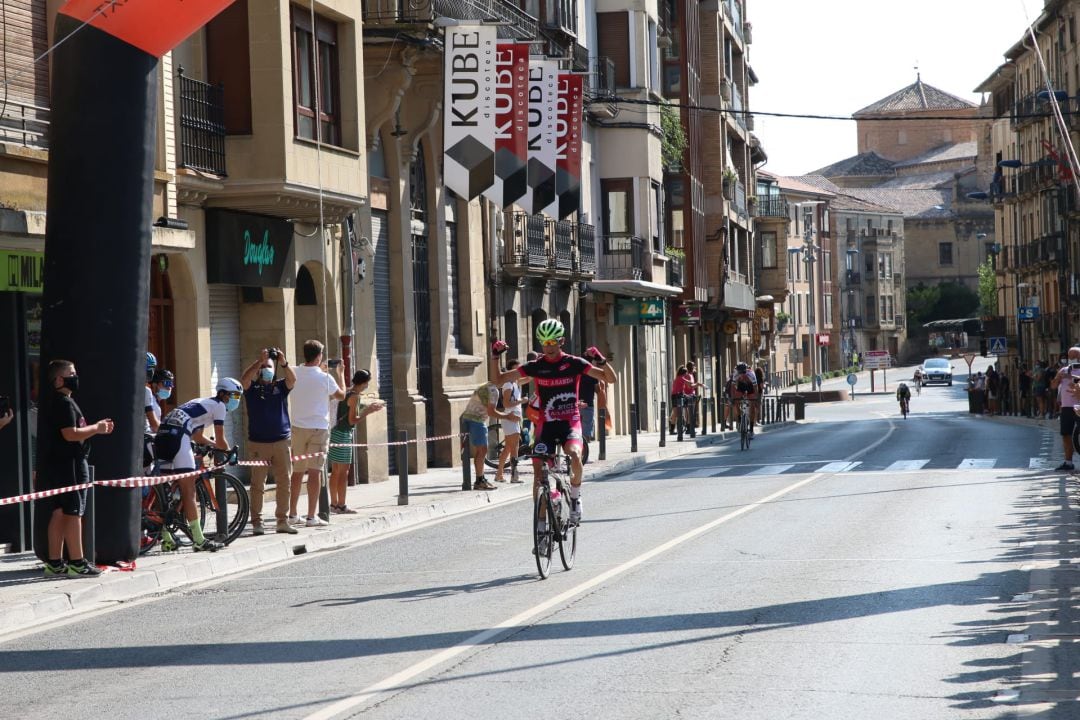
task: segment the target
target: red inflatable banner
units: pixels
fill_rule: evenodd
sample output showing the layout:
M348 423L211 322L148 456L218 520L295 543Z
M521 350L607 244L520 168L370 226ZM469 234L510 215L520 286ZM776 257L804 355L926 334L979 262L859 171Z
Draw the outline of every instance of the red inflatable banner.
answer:
M61 7L59 12L80 21L85 22L159 59L231 4L234 0L70 0Z

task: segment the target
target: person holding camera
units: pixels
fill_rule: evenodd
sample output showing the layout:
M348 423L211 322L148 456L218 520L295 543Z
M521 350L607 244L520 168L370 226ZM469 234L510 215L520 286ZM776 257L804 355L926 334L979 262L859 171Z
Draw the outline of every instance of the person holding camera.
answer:
M1059 424L1064 453L1064 462L1054 470L1059 471L1071 471L1075 469L1072 461L1074 453L1072 439L1073 431L1076 424L1076 416L1074 405L1080 404L1080 371L1080 347L1074 346L1068 349L1067 358L1050 383L1051 390L1056 392L1061 407Z
M329 444L329 405L331 400L343 400L345 396L344 376L340 360L330 360L326 367L333 371L333 376L323 369L324 346L318 340L307 340L303 347L305 364L295 369L296 380L291 396L291 411L293 438L292 447L297 455L314 454L315 457L295 461L291 480L290 519L297 519L299 498L305 472L308 479L308 508L305 525L309 527L319 527L327 523L316 514Z
M267 462L274 475L276 496L276 533L296 534L297 530L288 523L287 515L290 501L290 484L292 472L291 449L292 430L287 399L296 384L296 374L279 348L265 348L260 352L260 357L247 368L241 378L248 418L248 438L247 449L249 459ZM262 509L268 469L266 465L252 466L250 481L251 513L250 519L253 535L263 535ZM282 377L276 378L276 369L281 369Z

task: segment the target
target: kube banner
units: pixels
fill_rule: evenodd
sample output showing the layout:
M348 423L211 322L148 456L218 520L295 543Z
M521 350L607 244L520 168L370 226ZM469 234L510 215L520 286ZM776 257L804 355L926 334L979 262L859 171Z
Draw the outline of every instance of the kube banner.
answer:
M581 193L581 156L583 100L583 74L559 74L556 129L556 159L557 163L556 182L556 190L559 198L557 218L561 220L579 210Z
M483 194L502 209L506 209L525 195L528 188L528 163L527 140L529 100L529 53L530 47L527 43L501 42L497 45L495 67L495 169L494 184Z
M495 96L497 29L494 25L474 24L447 27L445 34L444 79L444 185L459 196L471 200L490 188L495 180L495 154L494 141L496 125Z
M530 59L529 76L528 144L528 191L522 204L530 214L546 213L554 217L558 211L558 198L556 190L556 114L557 86L559 69L557 60L534 57Z

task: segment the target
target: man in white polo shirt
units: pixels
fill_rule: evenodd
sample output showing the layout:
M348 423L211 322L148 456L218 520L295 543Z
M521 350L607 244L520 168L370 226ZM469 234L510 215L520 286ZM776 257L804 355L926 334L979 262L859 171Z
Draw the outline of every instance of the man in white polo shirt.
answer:
M317 514L318 499L323 480L323 471L329 446L329 401L345 399L343 369L339 363L333 369L333 376L323 370L323 344L316 340L308 340L303 345L304 364L294 368L296 381L290 395L292 435L292 450L295 456L318 453L315 457L294 461L291 479L290 520L297 520L299 496L305 471L308 478L308 509L305 522L308 527L316 527L327 524Z

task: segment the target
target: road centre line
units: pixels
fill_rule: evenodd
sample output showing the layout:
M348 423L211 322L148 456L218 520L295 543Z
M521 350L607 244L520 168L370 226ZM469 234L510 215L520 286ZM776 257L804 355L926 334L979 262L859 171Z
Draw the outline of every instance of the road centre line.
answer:
M478 633L455 645L410 666L366 688L357 694L338 701L329 706L307 716L303 720L329 720L398 688L407 682L469 651L480 647L514 629L524 626L539 615L635 568L726 523L772 502L828 475L827 473L816 473L806 478L680 535L545 601L525 610L502 622ZM849 463L871 451L888 440L895 429L891 424L889 431L877 441L846 459Z

